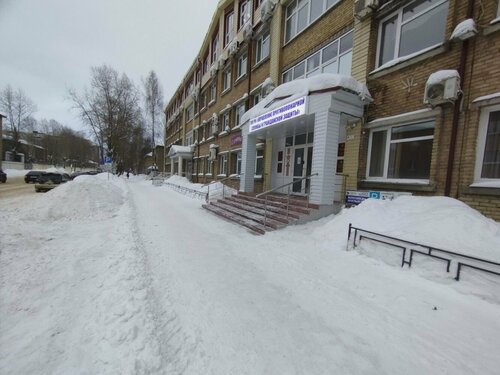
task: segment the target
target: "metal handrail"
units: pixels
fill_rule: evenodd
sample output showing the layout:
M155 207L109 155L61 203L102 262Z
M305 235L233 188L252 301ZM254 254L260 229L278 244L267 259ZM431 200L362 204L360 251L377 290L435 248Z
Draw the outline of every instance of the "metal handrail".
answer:
M264 227L266 227L267 223L268 199L268 195L273 192L280 190L288 186L287 198L286 215L287 220L289 216L290 194L291 196L290 186L308 179L311 179L311 177L320 175L316 173L300 178L288 183L266 191L257 195L256 194L256 198L260 198L261 196L265 196L265 204ZM310 188L307 194L307 203L306 207L308 210L309 206Z
M255 196L258 198L261 196L271 193L275 191L302 181L306 179L309 179L314 176L318 176L319 174L320 173L316 173L308 176L303 177L294 181L288 183L277 187L266 191Z
M227 180L232 179L237 177L240 178L240 176L244 175L243 173L241 174L233 174L226 177L220 180L214 180L206 184L202 185L202 189L204 187L208 187L206 197L206 202L209 203L210 195L210 185L221 182L222 186L222 199L224 199L225 195L225 185L223 182Z

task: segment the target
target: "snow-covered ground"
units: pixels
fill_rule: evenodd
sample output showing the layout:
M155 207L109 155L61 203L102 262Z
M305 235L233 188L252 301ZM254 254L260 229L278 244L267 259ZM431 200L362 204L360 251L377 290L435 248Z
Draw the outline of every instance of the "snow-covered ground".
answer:
M421 261L411 268L400 268L388 249L364 240L358 250L346 251L348 223L408 239L500 261L500 226L457 201L444 198L401 197L392 202L370 200L339 215L300 226L256 236L203 210L199 199L191 199L167 187L156 187L138 175L129 179L103 175L82 176L43 195L0 200L0 374L422 374L497 374L500 367L500 280L467 270L459 283L433 262Z

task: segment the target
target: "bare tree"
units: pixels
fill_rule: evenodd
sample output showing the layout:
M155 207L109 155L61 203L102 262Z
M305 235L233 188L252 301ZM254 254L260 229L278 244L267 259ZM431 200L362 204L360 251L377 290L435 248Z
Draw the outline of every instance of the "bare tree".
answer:
M33 124L32 116L36 111L36 107L32 100L26 96L22 90L18 89L14 91L10 85L7 85L5 89L0 92L0 109L7 115L7 126L11 132L15 147L13 151L15 156L18 147L22 132Z
M163 112L163 93L156 74L154 70L152 70L144 81L143 79L144 93L145 110L151 129L151 136L153 152L153 159L156 164L155 144L156 146L155 138L162 137L162 132L163 128L161 119L161 115Z
M86 89L82 95L70 89L69 96L84 123L88 125L100 149L102 159L106 153L112 156L114 160L123 159L124 152L135 128L142 125L142 117L139 105L139 95L134 83L124 74L120 75L112 68L103 64L103 66L91 68L91 78L90 89Z

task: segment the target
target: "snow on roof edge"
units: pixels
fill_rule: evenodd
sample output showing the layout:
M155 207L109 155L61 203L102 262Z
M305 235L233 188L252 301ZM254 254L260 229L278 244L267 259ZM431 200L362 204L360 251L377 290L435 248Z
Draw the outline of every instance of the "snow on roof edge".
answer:
M273 110L284 102L289 102L304 96L308 95L312 92L338 87L352 91L358 94L363 101L373 101L366 85L358 82L353 77L339 74L323 73L310 78L300 79L288 82L276 87L272 92L255 106L250 109L242 116L241 123L245 123L250 119ZM280 98L284 100L275 100ZM276 102L270 105L274 101Z

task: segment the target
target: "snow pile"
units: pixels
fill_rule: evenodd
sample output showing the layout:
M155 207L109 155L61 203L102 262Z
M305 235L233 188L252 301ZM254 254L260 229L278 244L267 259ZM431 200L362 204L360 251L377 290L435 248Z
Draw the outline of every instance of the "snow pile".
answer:
M210 195L209 200L211 201L219 199L222 199L224 193L224 197L237 194L237 190L227 186L223 186L223 183L215 181L209 184L205 184L191 183L187 178L175 175L164 181L178 186L179 186L188 188L192 190L198 191L207 194L209 191Z
M457 200L444 197L431 197L401 196L391 201L368 199L357 207L343 210L341 214L330 218L328 223L314 230L312 235L317 235L341 248L345 248L348 224L351 223L357 227L399 238L470 255L484 258L500 262L500 224L484 216L477 211ZM339 238L338 232L345 234Z
M465 40L470 38L476 35L478 31L477 30L475 21L472 19L467 19L456 26L450 38L450 40Z
M323 73L309 78L299 79L285 83L277 87L259 103L244 114L241 121L243 123L251 119L259 116L296 99L306 96L313 92L333 88L343 88L355 92L360 96L362 100L371 101L371 96L366 86L356 81L353 77L336 74Z
M124 200L124 192L118 185L109 183L107 174L101 174L93 176L80 176L74 180L60 185L44 194L40 195L40 199L34 202L32 208L26 214L26 219L38 221L60 221L58 220L68 221L85 219L100 220L108 219L115 215L117 208L123 204ZM112 174L110 178L117 179Z

